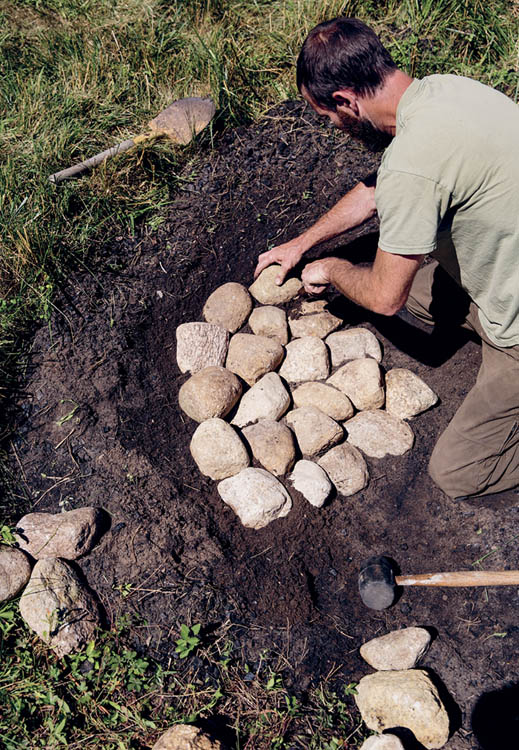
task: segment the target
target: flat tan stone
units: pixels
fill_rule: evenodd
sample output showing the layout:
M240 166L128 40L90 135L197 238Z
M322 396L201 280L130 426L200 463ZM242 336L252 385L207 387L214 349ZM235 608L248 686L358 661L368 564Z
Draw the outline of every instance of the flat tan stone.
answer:
M339 493L345 496L350 496L362 490L367 486L369 479L368 469L365 461L361 453L354 447L346 443L342 443L334 447L318 459L318 463L325 471Z
M220 482L218 486L218 491L223 501L230 506L240 519L243 525L250 528L259 529L264 527L274 520L287 515L292 507L292 502L290 496L279 480L266 470L254 468L246 468L236 475Z
M260 303L266 305L275 305L287 302L296 296L303 287L301 280L294 278L290 278L279 286L274 282L282 266L274 264L264 269L255 281L249 288L250 294Z
M205 322L190 322L179 325L176 331L177 347L176 351L178 367L182 373L190 372L195 373L210 366L224 366L229 340L229 332L220 326Z
M304 337L289 342L286 347L286 357L279 371L280 376L291 383L299 383L307 381L323 380L329 376L329 357L327 348L321 339L314 337Z
M220 326L231 333L235 332L243 326L247 320L252 309L253 302L249 293L243 285L235 282L229 282L217 288L209 297L203 309L203 314L206 321Z
M31 566L28 557L20 550L14 547L6 545L0 545L0 602L8 600L17 595L28 582L31 574Z
M284 347L288 342L288 330L287 319L285 311L280 308L269 305L254 308L250 316L248 323L254 334L275 339Z
M259 380L243 395L232 424L243 427L263 419L272 419L277 420L288 410L290 403L290 396L277 373L271 372L265 375Z
M296 316L290 316L288 320L291 333L294 338L308 336L314 336L323 339L342 325L342 320L333 315L325 309L324 311L309 315Z
M381 369L376 360L369 358L364 358L351 361L341 367L327 380L327 384L332 385L347 395L357 410L376 409L383 406L385 397Z
M330 334L326 339L326 343L330 350L332 366L336 367L341 365L347 361L369 357L374 359L380 363L382 359L382 353L380 343L372 332L367 329L360 327L356 327Z
M177 724L166 731L153 746L151 750L224 750L224 746L219 741L211 739L207 734L200 729L192 725L182 724Z
M236 474L243 469L249 466L249 457L245 446L236 431L224 420L217 418L213 418L205 421L200 424L193 435L190 446L190 451L201 473L216 481Z
M100 532L102 520L102 513L100 509L93 507L85 507L56 514L41 512L30 513L26 515L17 522L15 537L20 548L36 559L51 558L59 557L70 560L76 559L89 552L96 542Z
M403 745L399 738L395 735L389 734L385 734L381 735L374 735L368 738L361 746L360 750L405 750Z
M295 461L295 448L293 434L285 425L273 420L262 420L243 429L242 434L250 446L253 455L266 470L277 476L281 476L291 469Z
M431 635L425 628L415 627L409 627L393 631L383 636L371 640L363 644L360 648L360 655L369 665L378 670L402 670L414 668L428 649L431 641Z
M283 359L284 350L278 341L271 338L249 334L236 334L231 339L229 346L226 364L227 369L241 377L251 386L265 374L276 369Z
M394 368L386 373L386 411L401 419L409 419L428 409L438 401L438 396L420 377L408 369L400 368Z
M343 438L344 434L342 427L336 422L318 409L311 407L301 407L288 412L285 418L287 423L295 433L298 445L303 455L312 456L317 454L337 443Z
M378 410L365 410L346 422L344 426L347 434L347 441L358 448L369 457L382 458L387 455L402 455L412 448L414 441L414 434L407 423L384 411Z
M179 393L179 404L183 411L195 421L200 422L215 417L224 417L237 402L242 392L242 386L236 375L222 367L208 367L192 376L181 387Z
M350 418L354 413L354 408L349 398L342 392L332 386L317 382L310 382L302 384L295 389L292 394L293 400L296 407L310 406L318 409L334 420L342 421Z

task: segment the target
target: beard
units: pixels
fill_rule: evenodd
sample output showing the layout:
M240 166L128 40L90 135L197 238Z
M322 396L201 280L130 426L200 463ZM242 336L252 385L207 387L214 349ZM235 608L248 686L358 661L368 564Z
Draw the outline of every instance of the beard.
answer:
M368 119L356 119L342 112L336 111L340 121L340 129L348 134L353 138L359 141L370 151L376 153L385 150L394 137L384 131L377 129Z

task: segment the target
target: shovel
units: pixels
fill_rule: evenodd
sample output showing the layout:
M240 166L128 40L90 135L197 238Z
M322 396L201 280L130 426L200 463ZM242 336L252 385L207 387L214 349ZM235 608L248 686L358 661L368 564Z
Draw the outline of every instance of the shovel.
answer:
M200 132L205 128L212 119L215 113L215 106L211 99L207 98L192 97L175 101L148 123L151 132L142 134L118 144L76 165L53 174L48 178L54 184L77 176L110 158L129 149L138 144L149 142L166 135L175 143L186 145Z

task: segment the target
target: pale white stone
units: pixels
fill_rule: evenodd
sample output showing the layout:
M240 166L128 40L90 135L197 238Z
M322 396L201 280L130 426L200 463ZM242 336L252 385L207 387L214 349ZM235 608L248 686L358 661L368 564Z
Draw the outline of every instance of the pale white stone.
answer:
M290 278L279 286L274 282L281 268L279 265L271 265L263 270L253 284L249 287L249 291L254 298L263 305L275 305L287 302L296 296L302 288L302 283L299 279Z
M369 472L365 461L360 452L354 447L345 442L328 451L318 460L318 464L323 468L339 493L345 496L350 496L362 490L367 486L369 479Z
M254 468L246 468L234 476L219 482L218 491L223 501L230 506L240 519L244 526L256 529L262 528L275 519L286 516L292 507L292 502L290 496L279 480L266 470Z
M310 382L302 384L295 389L292 394L293 400L296 407L310 406L319 409L334 420L342 421L350 418L354 413L354 408L349 398L343 393L332 386L317 382Z
M287 319L285 311L280 308L274 306L266 305L254 309L249 318L248 323L254 334L276 339L281 345L285 346L288 342L288 330Z
M384 411L378 410L366 410L358 414L344 424L348 442L360 449L368 456L376 458L382 458L387 455L402 455L412 448L414 441L414 434L407 423Z
M236 334L231 339L229 346L226 363L227 368L245 380L249 385L253 385L256 381L268 372L275 370L282 361L285 351L278 341L271 338L249 334Z
M153 746L151 750L224 750L223 746L219 741L213 740L205 733L200 729L192 725L182 724L177 724L166 731Z
M384 405L384 390L380 366L375 359L365 358L351 361L341 367L327 380L328 384L332 385L347 395L357 410L376 409Z
M321 339L314 337L304 337L292 341L286 345L286 357L279 371L280 376L292 383L299 383L307 381L323 380L329 376L329 357L327 347Z
M74 560L87 553L92 549L98 538L102 521L102 513L99 508L89 507L85 507L56 514L37 512L28 514L20 519L17 524L15 537L19 547L36 559L61 557L70 560Z
M404 746L400 740L396 735L388 734L381 735L374 735L368 738L361 746L360 750L404 750Z
M394 368L386 373L386 411L401 419L409 419L428 409L438 401L438 396L419 376L407 369L401 368Z
M196 373L183 384L179 392L179 404L183 411L195 421L200 422L213 417L224 417L238 401L242 391L241 383L233 373L222 367L209 367Z
M293 434L285 425L273 420L262 420L243 429L242 434L249 444L253 455L262 465L266 470L277 476L282 476L293 466L295 459L295 448Z
M209 296L203 309L203 314L206 321L220 326L231 333L233 333L243 326L249 316L253 304L251 296L245 287L241 284L234 282L229 282L219 287Z
M316 507L322 507L329 495L332 489L332 485L325 471L319 465L312 461L302 459L295 464L294 469L289 478L295 489L302 494L309 503Z
M21 550L7 545L0 545L0 602L10 599L17 595L20 591L27 583L31 574L31 566L27 557Z
M98 607L91 593L84 587L75 571L63 560L47 558L36 563L27 587L20 598L20 612L25 622L60 657L78 650L93 639L96 628L100 623Z
M332 332L339 328L343 321L324 309L324 311L309 315L303 315L298 317L290 316L288 320L291 333L293 337L315 336L322 339Z
M176 330L177 348L177 364L182 373L189 372L194 373L210 366L224 366L229 340L229 332L220 326L205 322L190 322L179 325Z
M383 636L371 640L363 644L360 648L360 655L369 665L378 670L402 670L414 668L429 647L431 640L430 634L426 629L418 627L410 627L399 630L393 631Z
M382 357L380 343L372 332L367 329L359 327L336 332L329 335L326 339L326 343L330 349L332 366L335 367L340 365L347 361L369 357L381 363Z
M363 720L370 729L378 732L397 727L405 727L412 731L418 741L431 750L442 747L449 739L449 718L437 690L426 673L421 670L405 670L403 671L383 671L363 677L358 684L355 699Z
M336 422L318 409L311 407L300 407L287 413L285 419L287 423L295 433L299 447L303 455L312 456L319 453L337 443L343 438L344 434L342 427Z
M278 420L286 411L290 404L290 396L277 373L270 372L266 374L259 380L243 395L232 424L243 427L263 419L271 419Z
M246 448L241 439L232 427L222 419L214 418L205 421L200 424L193 435L190 446L190 451L201 473L216 481L236 474L244 468L249 467L250 461Z

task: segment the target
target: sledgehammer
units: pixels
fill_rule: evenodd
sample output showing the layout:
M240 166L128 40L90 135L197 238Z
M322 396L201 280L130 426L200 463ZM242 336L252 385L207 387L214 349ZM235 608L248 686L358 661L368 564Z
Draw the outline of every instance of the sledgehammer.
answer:
M364 562L360 569L358 585L361 598L365 605L371 609L382 610L391 606L395 600L396 586L411 586L458 587L519 585L519 570L501 571L463 571L409 575L395 575L392 562L389 558L382 556L370 558Z

